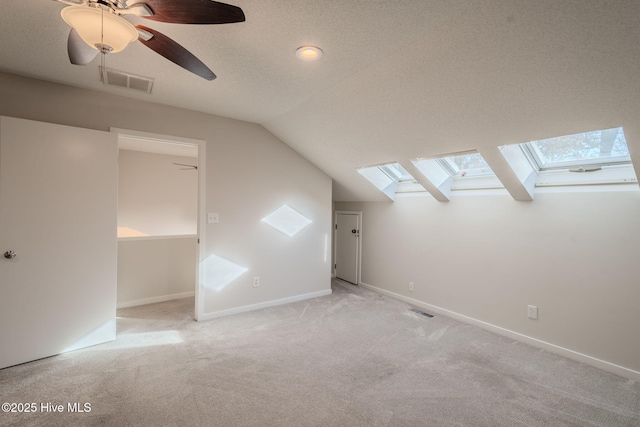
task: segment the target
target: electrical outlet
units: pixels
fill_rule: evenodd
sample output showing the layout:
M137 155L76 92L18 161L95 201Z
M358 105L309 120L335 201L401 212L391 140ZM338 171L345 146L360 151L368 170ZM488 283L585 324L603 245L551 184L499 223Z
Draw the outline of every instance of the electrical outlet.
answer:
M528 305L527 314L528 318L536 320L538 319L538 306Z
M209 225L210 224L215 224L219 223L219 214L217 213L208 213L208 217L207 217Z
M253 287L259 287L260 285L260 278L257 276L256 275L253 279Z
M409 289L410 291L414 291L414 282L409 282Z

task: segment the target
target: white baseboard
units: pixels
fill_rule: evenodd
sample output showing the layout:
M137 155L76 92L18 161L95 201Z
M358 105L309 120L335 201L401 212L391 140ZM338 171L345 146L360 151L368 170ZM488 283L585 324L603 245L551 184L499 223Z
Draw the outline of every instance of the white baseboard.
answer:
M640 372L627 368L587 355L544 341L531 337L482 321L436 306L370 285L360 282L359 284L365 288L391 297L438 314L441 314L465 323L474 325L484 329L548 351L617 375L623 377L636 381L640 381Z
M214 312L206 313L199 317L199 321L215 319L216 318L242 313L271 307L300 301L308 299L320 297L332 294L331 288L327 290L304 294L266 302L239 307L231 309L218 311Z
M122 302L117 304L117 308L124 308L143 305L162 302L179 299L191 297L195 296L195 290L190 292L186 292L174 294L160 296L141 299Z

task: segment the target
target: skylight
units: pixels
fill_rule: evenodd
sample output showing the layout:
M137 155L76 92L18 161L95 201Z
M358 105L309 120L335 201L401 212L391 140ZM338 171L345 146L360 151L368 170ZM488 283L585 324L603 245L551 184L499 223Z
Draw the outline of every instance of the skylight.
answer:
M413 162L418 170L437 187L447 187L451 190L502 188L503 186L480 153L476 152L469 152L430 159L418 159Z
M544 190L548 192L575 191L568 186L584 186L578 191L611 191L609 184L638 183L623 129L619 127L497 147L506 163L495 157L495 152L487 151L488 157L505 183L500 180L480 153L476 150L435 157L419 158L401 164L396 162L361 168L357 171L393 201L397 193L430 193L436 200L447 202L456 190L462 190L458 194L484 194L481 190L507 192L516 200L531 201L536 187L568 187ZM613 191L632 189L619 187ZM589 186L602 185L596 190Z
M601 130L576 134L529 142L522 145L539 170L562 169L591 165L600 165L631 164L631 159L622 127L613 129Z
M635 174L623 129L619 127L609 129L592 131L540 140L527 142L519 145L524 161L529 163L535 176L535 187L589 185L631 183L638 183ZM511 159L506 158L513 168L517 168L512 159L516 157L512 151ZM522 169L523 165L517 166Z
M478 176L487 176L494 175L493 172L480 153L475 152L466 154L444 157L437 159L438 163L454 178L458 178Z
M372 184L386 195L392 200L396 199L394 194L403 192L426 191L421 185L415 181L414 177L403 167L399 163L395 162L376 166L366 167L358 169L358 172Z
M399 182L407 181L411 181L414 179L409 172L403 167L398 163L392 163L384 165L378 166L379 170L380 169L392 179Z

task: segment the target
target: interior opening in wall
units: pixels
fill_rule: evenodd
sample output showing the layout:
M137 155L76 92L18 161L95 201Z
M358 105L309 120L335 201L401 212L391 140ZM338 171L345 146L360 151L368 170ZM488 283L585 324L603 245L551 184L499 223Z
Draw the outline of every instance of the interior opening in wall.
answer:
M194 297L197 293L199 248L198 242L199 180L199 145L168 137L149 137L119 133L118 181L118 275L117 298L119 308ZM193 314L197 317L197 303Z

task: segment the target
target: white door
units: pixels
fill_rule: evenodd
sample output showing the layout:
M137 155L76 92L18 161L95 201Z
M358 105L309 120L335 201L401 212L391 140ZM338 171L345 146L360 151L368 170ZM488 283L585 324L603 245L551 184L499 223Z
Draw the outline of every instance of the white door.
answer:
M336 277L355 284L359 283L358 271L359 253L359 242L360 234L359 215L356 213L336 213L336 228L335 265Z
M116 272L117 254L116 230L117 204L117 135L108 133L4 117L0 117L0 367L10 366L115 339Z

